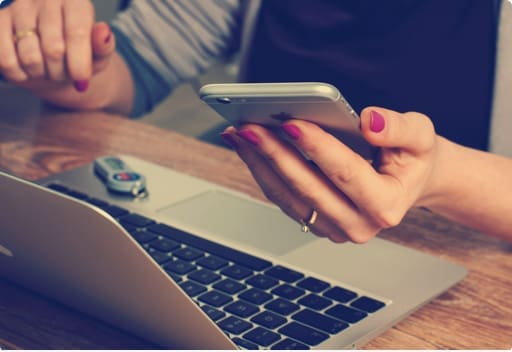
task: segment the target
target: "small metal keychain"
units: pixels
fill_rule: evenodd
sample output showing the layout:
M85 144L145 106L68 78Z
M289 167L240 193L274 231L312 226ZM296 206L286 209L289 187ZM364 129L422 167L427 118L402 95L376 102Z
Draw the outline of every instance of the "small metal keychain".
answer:
M120 194L129 195L135 198L144 198L148 196L148 192L146 188L146 182L145 177L141 174L132 170L124 161L117 157L113 156L98 157L94 162L94 170L100 177L109 191Z

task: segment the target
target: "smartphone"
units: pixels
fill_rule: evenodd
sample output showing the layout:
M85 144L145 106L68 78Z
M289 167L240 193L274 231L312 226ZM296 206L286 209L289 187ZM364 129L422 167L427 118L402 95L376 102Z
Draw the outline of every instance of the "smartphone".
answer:
M262 125L272 128L276 128L284 121L291 119L300 119L310 121L320 126L368 160L373 159L376 148L370 145L363 137L359 128L360 120L358 115L335 86L326 83L316 82L295 82L293 83L241 83L209 84L202 87L199 92L200 99L233 125L237 126L247 123L253 123Z

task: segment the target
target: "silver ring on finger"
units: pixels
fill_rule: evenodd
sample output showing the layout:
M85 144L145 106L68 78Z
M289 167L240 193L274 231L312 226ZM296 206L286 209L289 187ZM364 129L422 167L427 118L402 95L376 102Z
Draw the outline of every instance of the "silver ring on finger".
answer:
M314 209L312 209L311 213L308 219L306 220L302 219L300 220L301 226L301 231L305 233L311 232L310 231L310 226L312 226L316 221L318 214L316 210Z

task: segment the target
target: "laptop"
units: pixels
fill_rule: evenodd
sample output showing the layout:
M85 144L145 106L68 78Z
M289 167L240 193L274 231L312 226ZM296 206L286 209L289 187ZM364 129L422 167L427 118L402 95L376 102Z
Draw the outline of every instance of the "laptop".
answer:
M276 207L207 181L129 156L121 156L129 166L146 177L148 196L144 198L127 197L108 192L91 164L32 183L0 172L2 199L0 203L0 276L34 290L164 347L186 349L259 349L358 348L455 284L467 274L464 267L376 237L365 245L337 244L300 231L300 226L281 213Z

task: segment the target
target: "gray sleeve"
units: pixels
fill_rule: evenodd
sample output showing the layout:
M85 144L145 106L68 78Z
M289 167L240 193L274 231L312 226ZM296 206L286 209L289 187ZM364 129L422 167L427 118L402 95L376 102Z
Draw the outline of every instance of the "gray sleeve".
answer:
M149 111L169 94L180 83L194 78L218 60L228 55L238 47L241 21L241 6L239 0L134 0L129 8L118 16L112 23L118 46L118 51L126 62L131 72L135 86L135 98L131 116L139 116Z

